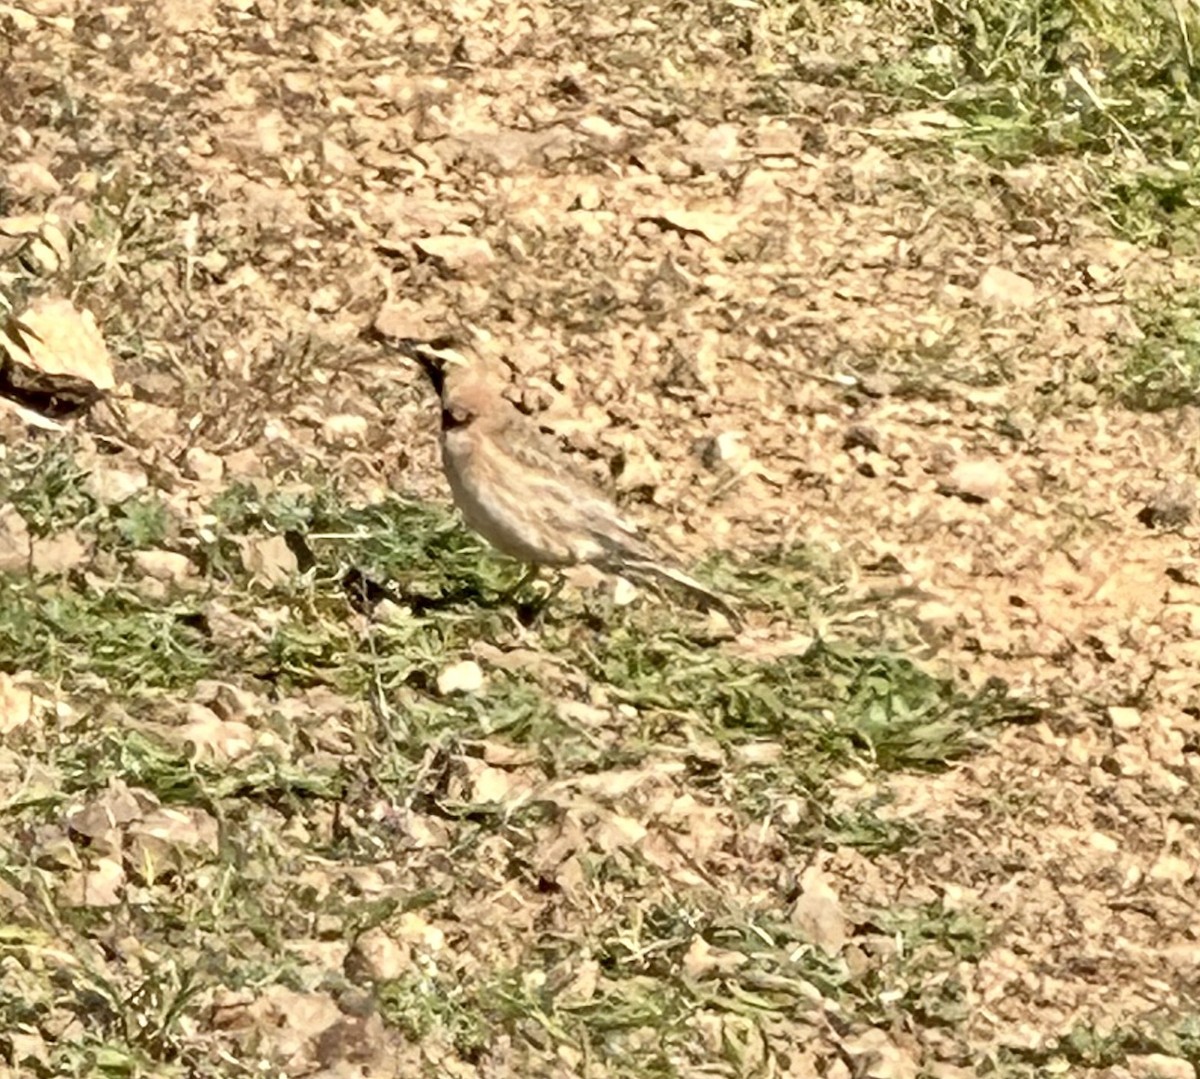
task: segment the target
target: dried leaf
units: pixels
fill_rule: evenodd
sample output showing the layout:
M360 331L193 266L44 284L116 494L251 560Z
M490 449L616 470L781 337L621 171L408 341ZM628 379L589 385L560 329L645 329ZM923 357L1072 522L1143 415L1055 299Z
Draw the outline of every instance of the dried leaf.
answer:
M35 302L19 316L10 315L0 327L0 350L8 359L8 364L0 364L0 391L29 403L63 401L88 403L115 386L112 366L104 340L90 311L79 312L67 299L42 299Z
M805 934L808 938L828 955L833 956L839 953L845 945L848 937L847 920L841 906L840 900L827 875L818 866L812 866L805 871L801 879L801 894L794 904L791 913L792 920Z
M32 689L16 681L16 677L0 671L0 735L8 735L29 723L33 715L34 696Z
M239 542L244 566L247 572L263 583L270 585L284 584L295 576L298 571L297 557L282 535L244 537Z

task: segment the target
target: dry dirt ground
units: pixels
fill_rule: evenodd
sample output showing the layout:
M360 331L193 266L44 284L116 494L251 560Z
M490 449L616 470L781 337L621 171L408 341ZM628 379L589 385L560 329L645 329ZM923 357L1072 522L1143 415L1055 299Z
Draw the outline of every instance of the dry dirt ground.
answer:
M967 145L963 119L874 89L863 73L908 54L921 5L723 3L630 5L477 0L440 4L187 0L124 4L24 0L0 6L0 209L12 235L0 283L17 314L39 296L68 296L102 326L119 385L90 411L49 432L7 415L0 450L0 731L0 957L0 1075L877 1076L1193 1074L1200 1059L1197 800L1200 577L1192 518L1200 414L1191 403L1145 412L1117 392L1146 336L1145 303L1196 288L1194 261L1121 236L1093 199L1100 164L1072 153L1013 162ZM743 635L650 595L614 607L612 581L577 579L539 624L497 596L514 569L478 548L446 511L430 397L409 365L363 337L371 326L422 338L450 334L513 382L513 397L611 482L620 499L747 610Z

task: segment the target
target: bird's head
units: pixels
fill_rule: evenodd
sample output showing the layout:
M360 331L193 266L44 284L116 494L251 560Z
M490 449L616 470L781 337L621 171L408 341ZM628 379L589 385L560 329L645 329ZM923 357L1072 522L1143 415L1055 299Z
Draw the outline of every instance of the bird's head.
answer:
M409 338L384 338L385 342L419 365L440 399L445 396L447 379L455 369L466 369L470 362L451 347L452 341L447 338L439 338L432 341L425 341Z
M389 350L397 352L419 365L440 397L444 391L447 368L456 364L465 364L466 360L453 350L454 338L445 335L429 340L397 335L382 327L378 321L362 329L359 335L361 339L373 342Z
M374 330L372 336L413 361L422 369L441 401L443 431L466 427L481 418L487 423L504 415L505 405L497 390L480 366L453 349L453 339L445 337L427 341L389 336Z

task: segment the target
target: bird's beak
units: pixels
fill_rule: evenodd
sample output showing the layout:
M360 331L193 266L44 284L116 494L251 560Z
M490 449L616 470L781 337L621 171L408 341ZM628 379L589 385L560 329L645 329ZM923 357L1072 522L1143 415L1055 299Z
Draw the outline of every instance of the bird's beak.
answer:
M443 396L445 381L445 360L425 343L412 339L401 339L397 345L402 354L417 363L425 374L439 398Z
M395 337L372 327L366 331L366 336L399 352L419 365L440 398L444 391L447 367L454 365L465 365L465 359L452 349L453 339L443 336L432 341L423 341L415 338Z

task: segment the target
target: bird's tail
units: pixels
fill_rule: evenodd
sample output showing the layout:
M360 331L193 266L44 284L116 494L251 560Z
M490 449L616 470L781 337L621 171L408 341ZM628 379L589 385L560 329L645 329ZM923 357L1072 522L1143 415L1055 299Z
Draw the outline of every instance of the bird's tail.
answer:
M633 578L651 579L673 584L691 596L704 610L715 609L723 614L736 632L740 632L744 625L741 615L723 596L681 571L653 560L627 558L611 568L613 572Z

